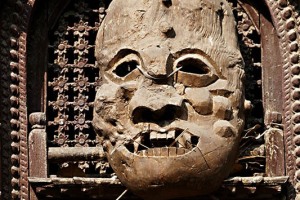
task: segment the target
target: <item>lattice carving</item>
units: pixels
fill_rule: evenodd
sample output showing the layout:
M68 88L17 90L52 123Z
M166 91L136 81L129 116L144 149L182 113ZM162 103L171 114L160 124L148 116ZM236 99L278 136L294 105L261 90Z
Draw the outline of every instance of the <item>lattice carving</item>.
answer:
M50 142L50 146L74 147L86 146L84 147L100 145L95 133L91 124L93 108L93 103L97 87L101 81L99 77L99 71L96 65L94 55L94 44L97 31L105 15L105 5L102 0L96 1L84 1L82 0L70 5L60 19L50 38L49 53L48 82L48 105L47 114L48 124L47 131ZM80 163L81 168L85 169L92 167L99 169L104 166L99 163L91 166L86 163Z
M64 146L95 146L97 142L91 123L92 110L95 91L99 83L99 72L96 66L94 56L94 47L95 35L103 17L105 9L102 1L91 2L83 1L78 1L68 8L68 10L60 19L58 23L57 28L50 39L49 52L50 61L48 69L48 131L49 137L52 141L53 145Z

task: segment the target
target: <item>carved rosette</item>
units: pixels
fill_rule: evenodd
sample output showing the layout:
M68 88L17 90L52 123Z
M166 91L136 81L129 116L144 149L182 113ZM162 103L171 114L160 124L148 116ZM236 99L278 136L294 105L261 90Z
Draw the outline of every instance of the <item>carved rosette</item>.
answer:
M73 146L92 146L97 144L91 123L92 117L93 97L96 89L99 83L98 70L95 65L94 56L94 48L95 34L97 31L100 23L104 16L104 9L100 6L104 3L102 1L90 2L80 1L70 4L65 13L58 20L57 24L58 28L49 33L50 41L48 49L50 55L48 70L48 83L47 87L48 97L47 107L48 115L48 135L51 142L50 146L72 147Z

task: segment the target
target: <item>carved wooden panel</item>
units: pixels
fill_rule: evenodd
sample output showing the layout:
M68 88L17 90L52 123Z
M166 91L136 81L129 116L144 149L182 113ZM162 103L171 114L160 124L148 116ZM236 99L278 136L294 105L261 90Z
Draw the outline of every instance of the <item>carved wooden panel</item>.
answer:
M99 70L97 69L94 57L94 44L95 38L99 25L99 18L104 17L105 8L101 7L102 1L95 1L91 2L81 1L71 4L60 18L54 29L50 34L48 75L47 100L47 113L48 125L47 130L49 139L53 145L62 146L93 146L97 144L96 138L91 125L93 101L95 94L95 90L99 81Z
M63 147L82 146L94 146L99 145L99 141L91 126L92 112L93 103L96 89L99 83L99 72L95 62L94 53L94 47L95 37L99 26L106 13L103 1L93 2L80 1L75 3L70 4L59 19L50 34L49 56L47 94L47 117L48 123L47 130L49 141L49 146L59 146ZM249 16L237 1L232 1L231 4L236 17L241 50L245 61L246 79L246 99L251 101L253 108L251 115L247 116L247 124L245 133L246 137L243 138L240 153L240 163L238 167L242 167L244 170L239 170L238 174L250 175L254 173L260 173L264 171L264 155L259 155L258 161L252 162L248 162L255 159L255 156L249 158L250 151L254 151L259 152L259 149L254 149L264 143L262 135L263 129L263 115L261 89L261 76L260 39L257 27L256 28ZM90 164L85 163L80 165L85 169L89 168Z
M93 108L93 103L95 96L97 87L99 84L99 70L96 64L94 54L95 37L101 22L105 15L105 5L103 1L84 1L80 1L72 2L66 9L54 27L49 34L49 45L48 49L49 55L49 62L47 72L47 120L48 122L47 131L49 142L49 147L59 146L60 147L93 147L99 145L99 141L95 133L91 124ZM101 163L84 162L79 164L83 170L99 172L99 168L104 167ZM51 174L56 172L49 171Z
M1 116L0 120L1 144L1 199L29 199L28 166L28 115L40 107L47 107L42 112L46 111L48 121L47 125L48 147L101 147L101 139L97 137L91 126L93 103L96 89L99 84L98 67L95 63L94 52L94 42L99 25L105 16L105 9L111 1L86 0L70 1L67 7L59 14L59 19L49 15L49 46L44 51L48 51L48 55L44 55L48 63L45 84L46 89L39 106L33 110L30 106L38 101L31 102L30 95L26 93L33 90L26 84L34 78L29 70L27 61L40 54L28 44L31 32L35 28L32 24L36 12L42 9L48 9L46 5L42 8L38 6L41 1L1 0L4 6L0 8L0 65L1 69L0 78L0 104ZM247 118L247 122L240 146L240 155L234 169L232 176L245 176L260 175L269 169L264 152L264 131L268 128L277 128L272 130L266 139L271 147L285 144L285 150L281 147L277 153L281 156L284 150L285 156L286 174L290 177L289 198L294 199L299 192L299 166L300 161L299 138L299 75L300 71L299 60L299 30L300 22L298 1L292 0L265 0L262 4L249 0L227 0L231 3L236 19L240 45L245 63L246 77L246 98L251 101L252 112ZM100 177L109 177L114 174L109 168L107 162L67 162L63 164L50 164L49 175L65 176L62 169L81 169L81 176ZM277 135L282 138L282 129L284 129L284 141L278 139ZM39 70L35 72L40 76L44 75ZM269 92L273 88L281 92ZM272 157L270 162L275 162L276 158ZM269 58L260 56L270 54ZM273 53L272 46L277 48ZM280 167L279 174L284 170ZM272 67L269 63L276 63ZM279 186L275 190L282 190ZM276 58L272 59L275 54Z

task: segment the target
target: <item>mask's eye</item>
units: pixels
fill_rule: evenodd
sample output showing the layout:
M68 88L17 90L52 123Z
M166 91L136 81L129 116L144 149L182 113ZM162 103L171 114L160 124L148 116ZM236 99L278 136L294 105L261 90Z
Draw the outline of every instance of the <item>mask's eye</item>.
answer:
M138 63L135 61L130 61L128 62L124 62L117 66L113 71L113 73L114 73L119 77L125 77L130 74L133 70L137 69L137 67Z
M128 54L127 50L117 54L113 60L109 63L109 69L105 71L105 75L110 78L110 79L120 83L126 81L131 81L136 80L137 77L141 75L139 69L139 65L141 65L141 60L137 54L133 53Z
M177 68L180 68L180 71L187 73L196 74L208 74L210 71L209 67L203 62L201 60L197 59L190 58L179 62L177 66Z
M215 69L211 63L204 57L200 55L196 54L187 54L179 58L177 62L175 62L175 66L174 71L175 75L174 77L174 81L182 84L188 87L205 87L212 83L218 79Z

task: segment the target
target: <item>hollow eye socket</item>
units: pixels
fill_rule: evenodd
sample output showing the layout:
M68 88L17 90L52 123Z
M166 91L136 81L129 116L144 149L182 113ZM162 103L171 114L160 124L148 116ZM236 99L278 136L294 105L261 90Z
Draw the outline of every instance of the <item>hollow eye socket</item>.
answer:
M213 66L206 58L200 55L186 55L179 58L180 60L174 65L176 66L173 73L177 74L174 77L174 82L180 83L187 87L205 87L209 85L218 79L218 77Z
M126 61L128 62L124 62L117 66L113 71L113 73L114 73L119 77L125 77L131 73L131 72L137 68L138 63L135 61Z
M178 63L177 68L180 68L179 72L180 71L193 74L200 74L198 75L204 74L208 74L210 71L209 67L203 62L201 60L192 58L188 58L188 59L183 60Z

